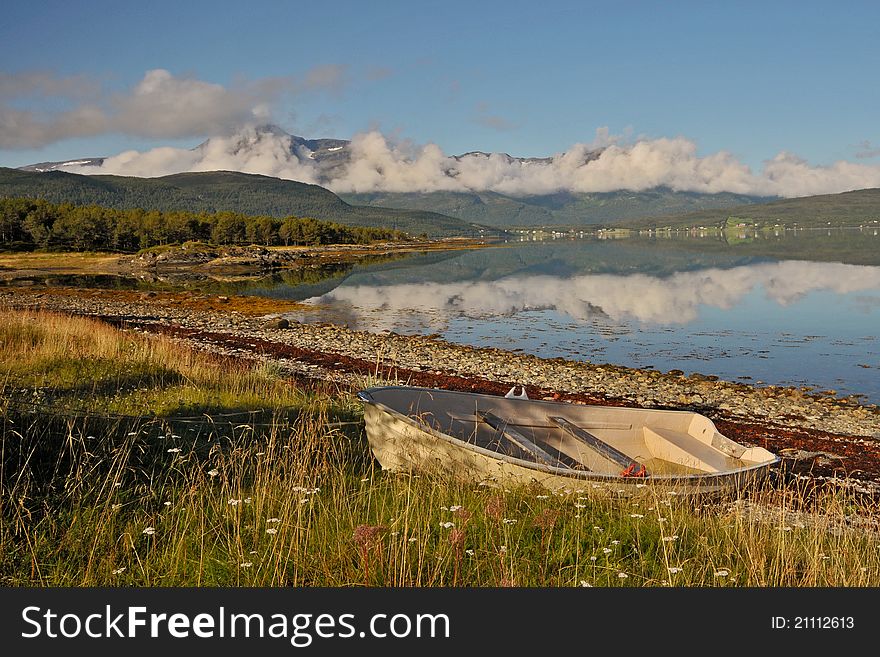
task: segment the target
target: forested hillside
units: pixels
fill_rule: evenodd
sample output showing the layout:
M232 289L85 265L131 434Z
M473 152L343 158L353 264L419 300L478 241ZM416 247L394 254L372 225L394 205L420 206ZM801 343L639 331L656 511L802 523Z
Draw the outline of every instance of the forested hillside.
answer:
M132 209L122 210L91 205L53 204L41 199L0 199L0 248L53 248L79 250L105 250L129 252L150 247L196 240L224 245L256 244L265 245L301 245L367 243L380 240L402 239L407 235L401 231L368 227L357 227L293 216L278 218L266 215L252 216L232 212L204 213Z
M265 215L278 218L287 216L308 217L352 226L377 227L402 230L413 235L426 234L430 236L474 235L480 227L436 212L351 206L323 187L265 176L224 171L212 172L183 173L157 178L79 175L58 171L40 173L0 167L0 198L40 198L55 204L94 205L115 209L132 209L213 213L227 211L253 216Z

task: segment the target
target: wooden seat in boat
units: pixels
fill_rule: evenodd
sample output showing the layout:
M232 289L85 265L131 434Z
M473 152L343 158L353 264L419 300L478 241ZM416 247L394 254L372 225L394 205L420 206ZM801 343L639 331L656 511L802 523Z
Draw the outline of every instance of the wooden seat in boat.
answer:
M681 464L705 472L719 472L728 468L730 458L712 447L687 433L664 428L656 428L645 426L643 430L646 446L654 458Z

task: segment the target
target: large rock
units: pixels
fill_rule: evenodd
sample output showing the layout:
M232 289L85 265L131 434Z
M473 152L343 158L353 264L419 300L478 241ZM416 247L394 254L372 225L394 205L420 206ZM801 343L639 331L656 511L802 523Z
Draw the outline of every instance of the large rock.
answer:
M284 318L274 318L269 320L263 324L263 328L270 329L284 329L289 328L290 324L288 320Z

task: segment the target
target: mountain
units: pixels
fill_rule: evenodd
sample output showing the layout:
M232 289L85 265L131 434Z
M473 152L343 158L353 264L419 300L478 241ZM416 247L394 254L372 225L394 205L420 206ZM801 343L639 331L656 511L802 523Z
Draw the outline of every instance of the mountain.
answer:
M72 174L59 170L45 172L27 171L0 167L0 197L38 197L54 203L92 204L113 208L134 208L204 212L232 211L255 215L312 217L354 226L376 226L399 229L414 235L425 233L431 236L467 236L476 234L485 227L433 212L390 208L352 206L328 190L319 186L259 175L225 171L184 173L154 178Z
M325 183L333 179L341 168L351 162L351 141L332 138L309 139L290 134L275 124L263 124L250 129L245 129L228 137L212 137L191 149L195 159L208 154L215 149L224 151L227 155L236 156L256 152L260 147L273 140L285 144L287 157L290 161L316 165L319 182ZM43 162L18 167L22 171L41 172L58 171L79 172L84 167L101 167L109 157L87 157L72 160ZM452 157L458 161L473 158L499 157L508 163L514 162L529 163L549 163L553 158L522 158L503 153L487 153L480 151L473 151ZM587 154L585 161L596 158L601 151L595 151Z
M833 194L817 195L734 207L710 209L694 212L647 218L636 221L626 221L620 224L630 228L713 226L735 225L741 223L767 226L782 225L806 228L813 227L875 225L880 224L880 187Z
M19 170L31 172L39 172L41 173L53 171L63 171L67 168L76 167L86 167L101 166L104 162L106 158L102 157L91 157L74 160L37 163L20 167Z
M765 202L772 198L729 193L711 194L674 191L668 188L659 188L638 192L625 190L602 193L582 193L562 192L527 196L485 191L382 192L339 194L345 201L353 205L437 212L466 221L500 227L525 226L581 226L613 223L624 220ZM331 186L351 172L353 149L350 141L339 139L308 139L288 133L274 124L241 130L233 135L208 139L191 150L177 152L183 160L175 170L189 170L196 162L199 169L230 168L233 162L248 170L258 169L268 161L285 177L313 180L322 186ZM554 158L516 157L508 154L471 151L447 159L446 168L442 174L452 179L460 178L466 170L492 171L504 166L514 173L553 164ZM44 162L26 166L21 169L35 172L70 171L95 174L108 158L81 158L62 162ZM567 167L581 166L599 157L603 149L583 149L556 157L565 158ZM369 164L368 176L386 176L381 158ZM150 175L139 169L134 175Z
M455 192L340 194L341 198L351 204L409 209L428 209L465 220L498 227L569 226L607 225L641 218L684 213L712 208L731 208L770 200L774 197L760 197L729 193L710 194L674 191L668 188L660 187L647 191L637 192L626 190L602 193L579 193L563 192L537 196L515 197L492 192L479 192L465 193Z

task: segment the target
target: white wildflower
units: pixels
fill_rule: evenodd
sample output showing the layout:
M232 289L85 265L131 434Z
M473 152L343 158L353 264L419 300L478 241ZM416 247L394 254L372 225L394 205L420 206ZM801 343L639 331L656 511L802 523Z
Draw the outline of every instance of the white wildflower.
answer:
M729 570L727 569L719 569L713 572L715 577L727 577L729 574Z
M143 534L148 535L153 535L157 532L156 531L154 527L146 527L142 532Z
M177 447L173 447L175 448L170 448L166 450L169 453L178 453L182 451L181 448Z
M603 553L606 554L606 555L611 553L612 551L612 549L608 548L603 548Z
M219 475L219 471L215 468L208 471L207 474L212 477Z
M231 506L236 506L241 504L243 500L239 499L229 499L227 503Z
M674 567L668 567L667 569L670 574L674 574L678 573L682 571L682 568L673 566Z
M516 523L518 519L513 519L506 518L502 519L503 524L507 524L511 525Z
M585 580L580 580L579 584L580 584L581 587L592 587L592 584Z
M639 518L644 518L644 516L643 514L639 514L633 513L635 514L630 514L630 517L632 518L641 519Z
M112 574L117 575L122 573L127 569L124 566L119 568L112 570Z
M268 523L279 523L280 521L280 519L276 517L271 517L273 518L269 518L265 521Z
M618 572L618 578L623 579L628 578L628 576L626 573L622 572Z
M276 534L278 530L275 528L269 528L265 530L267 534Z
M251 562L243 562L239 565L243 568L249 568L253 566L253 563Z
M454 523L452 522L440 522L440 527L447 529L454 527Z

